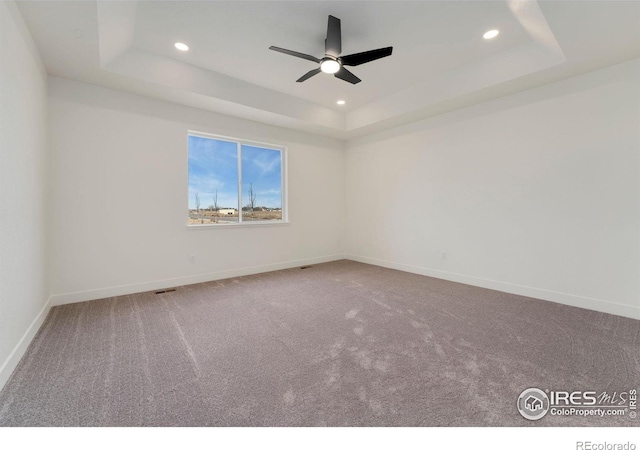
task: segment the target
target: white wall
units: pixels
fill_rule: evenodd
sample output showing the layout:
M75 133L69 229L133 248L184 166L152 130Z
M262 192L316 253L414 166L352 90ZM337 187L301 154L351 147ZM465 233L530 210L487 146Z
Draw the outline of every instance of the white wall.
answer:
M55 304L178 285L340 258L344 226L344 150L341 142L164 102L59 78L49 78L49 106L53 167L52 286ZM235 227L195 230L186 228L187 196L187 130L194 130L288 146L289 225L239 228ZM189 263L189 255L196 255L196 264Z
M48 312L47 260L46 228L47 182L46 168L48 156L46 142L47 125L46 116L46 74L30 36L14 3L0 2L0 388L4 385Z
M347 224L346 251L354 259L428 275L627 316L640 319L640 61L633 61L362 139L349 142L346 159Z

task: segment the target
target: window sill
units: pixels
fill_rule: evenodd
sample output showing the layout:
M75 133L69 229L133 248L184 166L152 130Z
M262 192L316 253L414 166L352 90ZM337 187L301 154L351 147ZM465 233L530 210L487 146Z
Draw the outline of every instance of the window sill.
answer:
M287 221L279 221L275 222L270 221L268 222L245 222L239 223L217 224L192 224L194 225L187 224L186 226L188 230L220 229L233 229L242 228L265 227L273 227L286 226L291 223Z

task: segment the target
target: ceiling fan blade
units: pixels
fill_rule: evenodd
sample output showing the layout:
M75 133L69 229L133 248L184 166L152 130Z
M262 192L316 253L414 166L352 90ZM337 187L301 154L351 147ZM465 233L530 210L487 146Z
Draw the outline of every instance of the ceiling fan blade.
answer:
M327 37L325 41L325 53L332 56L337 58L340 54L342 50L341 45L341 20L333 16L329 15L328 18Z
M316 75L322 71L320 70L322 69L318 68L308 72L297 80L297 82L302 82Z
M285 49L280 47L270 46L269 49L272 50L289 55L308 60L313 62L320 63L320 59L317 58L313 56L294 51Z
M339 70L339 71L334 74L334 76L343 80L351 83L354 84L361 82L361 79L360 79L352 73L343 67Z
M342 65L351 66L356 66L385 57L390 56L392 53L393 47L388 47L344 56L340 58Z

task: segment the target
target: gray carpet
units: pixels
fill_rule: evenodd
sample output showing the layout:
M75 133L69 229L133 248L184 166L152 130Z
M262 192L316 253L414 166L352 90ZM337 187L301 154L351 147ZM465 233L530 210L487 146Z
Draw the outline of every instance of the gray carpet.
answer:
M517 397L524 388L621 391L640 386L640 321L594 312L349 261L336 262L183 287L166 294L147 293L56 307L51 313L0 396L0 426L566 426L639 426L640 420L626 417L546 417L536 422L526 421L515 408Z

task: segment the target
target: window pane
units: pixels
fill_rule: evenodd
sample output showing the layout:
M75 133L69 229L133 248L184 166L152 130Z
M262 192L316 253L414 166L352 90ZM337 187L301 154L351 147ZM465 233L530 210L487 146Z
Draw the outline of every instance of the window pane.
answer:
M188 140L189 200L189 224L238 223L238 168L237 143L189 135Z
M242 218L243 222L253 221L282 220L282 153L276 150L244 145L242 149Z

